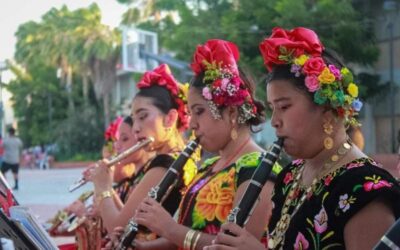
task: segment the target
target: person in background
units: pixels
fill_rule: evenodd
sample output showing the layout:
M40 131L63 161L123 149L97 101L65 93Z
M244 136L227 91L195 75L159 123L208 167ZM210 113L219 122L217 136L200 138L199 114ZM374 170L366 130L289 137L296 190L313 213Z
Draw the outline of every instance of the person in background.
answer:
M364 150L365 145L365 141L364 136L360 128L361 127L355 126L349 126L348 130L347 128L347 133L350 138L353 142L360 150Z
M15 134L16 130L12 127L11 126L8 131L9 135L9 137L5 138L3 141L4 152L2 165L1 166L1 171L4 176L10 169L11 169L14 179L14 185L13 189L17 191L19 187L18 182L18 175L20 159L21 157L23 144L19 137L18 138Z

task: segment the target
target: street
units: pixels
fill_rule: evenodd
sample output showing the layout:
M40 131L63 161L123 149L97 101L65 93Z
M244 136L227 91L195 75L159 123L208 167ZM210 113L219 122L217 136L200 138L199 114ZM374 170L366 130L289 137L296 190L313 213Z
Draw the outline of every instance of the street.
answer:
M82 168L76 169L61 169L41 170L21 169L19 179L19 190L13 192L20 205L27 206L32 210L32 214L36 216L41 223L45 223L48 219L53 217L59 209L61 209L72 202L79 197L79 195L85 191L92 189L92 185L88 184L72 193L68 192L68 187L75 181L81 177ZM55 240L57 244L73 242L73 237L57 237ZM6 175L9 184L12 188L14 184L11 172Z

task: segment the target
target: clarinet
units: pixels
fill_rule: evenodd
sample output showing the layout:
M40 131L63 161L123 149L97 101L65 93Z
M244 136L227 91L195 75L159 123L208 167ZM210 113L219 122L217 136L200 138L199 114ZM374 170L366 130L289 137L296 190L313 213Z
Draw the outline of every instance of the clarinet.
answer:
M265 154L261 154L260 158L260 162L257 168L253 174L251 178L250 182L241 199L235 208L233 208L227 218L227 221L234 223L242 227L244 226L256 206L259 195L262 189L266 182L270 177L273 166L277 160L281 151L283 143L283 139L279 138L276 142L274 142L270 151ZM229 232L224 232L231 235L233 234Z
M162 203L169 193L172 190L179 179L180 174L182 171L184 166L189 158L198 146L198 139L189 142L183 151L175 161L171 165L168 170L163 177L158 185L154 187L152 187L148 194L148 197L155 199L157 202ZM119 250L124 250L128 249L131 245L132 241L136 238L137 233L143 228L135 222L132 217L125 228L123 235L119 244L117 248Z
M400 249L400 239L399 234L400 236L400 219L398 219L391 227L381 239L378 243L373 249L376 250L391 250Z

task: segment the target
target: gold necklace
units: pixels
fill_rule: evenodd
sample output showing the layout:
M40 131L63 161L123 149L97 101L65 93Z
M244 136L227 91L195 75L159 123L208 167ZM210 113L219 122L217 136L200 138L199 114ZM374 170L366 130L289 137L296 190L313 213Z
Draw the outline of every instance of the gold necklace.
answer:
M332 171L340 159L342 159L351 148L352 146L351 141L346 137L346 142L342 143L336 153L331 156L329 160L325 163L320 173L313 180L311 185L307 187L297 204L290 215L289 210L294 197L295 192L299 191L300 187L300 182L304 169L305 161L303 161L302 166L298 168L291 188L286 198L281 212L281 216L270 236L268 240L268 249L276 249L279 245L283 244L286 232L289 226L292 219L296 214L307 198L311 197L314 191L315 187L319 180ZM325 174L325 173L328 168L329 172Z

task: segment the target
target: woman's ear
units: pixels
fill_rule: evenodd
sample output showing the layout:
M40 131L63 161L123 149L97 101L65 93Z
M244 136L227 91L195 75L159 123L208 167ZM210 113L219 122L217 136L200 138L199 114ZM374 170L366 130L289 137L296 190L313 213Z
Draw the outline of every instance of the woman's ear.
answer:
M166 115L165 114L164 121L164 126L167 128L172 128L177 123L178 117L178 111L175 109L170 109Z
M239 115L238 108L234 106L230 106L226 107L226 109L228 113L229 121L232 123L237 123Z

